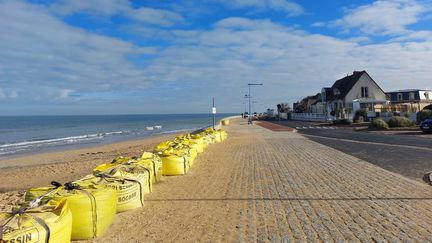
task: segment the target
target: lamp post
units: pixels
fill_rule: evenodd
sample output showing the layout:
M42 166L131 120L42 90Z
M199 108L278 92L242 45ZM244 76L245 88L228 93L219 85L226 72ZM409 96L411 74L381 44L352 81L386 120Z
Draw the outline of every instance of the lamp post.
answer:
M264 84L260 83L248 83L249 95L248 93L249 103L249 109L248 120L248 124L252 124L251 111L251 86L261 86Z

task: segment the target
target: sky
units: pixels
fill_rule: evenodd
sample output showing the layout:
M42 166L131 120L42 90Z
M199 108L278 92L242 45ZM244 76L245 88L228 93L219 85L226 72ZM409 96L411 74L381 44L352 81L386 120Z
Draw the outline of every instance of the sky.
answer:
M367 1L363 0L346 1L286 0L110 0L0 0L0 115L46 115L113 114L211 113L211 100L215 97L218 113L239 113L244 111L248 83L264 83L251 88L255 111L263 111L281 102L291 103L308 95L312 95L355 70L366 70L384 91L412 88L432 89L432 1L398 0Z

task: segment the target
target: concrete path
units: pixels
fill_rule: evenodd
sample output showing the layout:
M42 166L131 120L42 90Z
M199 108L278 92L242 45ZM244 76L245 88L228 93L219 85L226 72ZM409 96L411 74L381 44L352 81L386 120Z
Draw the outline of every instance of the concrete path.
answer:
M107 234L96 241L101 242L122 240L124 242L147 242L151 241L178 242L314 242L324 241L353 242L379 242L396 241L421 242L432 241L432 189L428 186L382 169L336 150L311 141L298 134L290 132L275 132L256 125L251 126L242 121L228 126L229 139L219 144L212 145L201 154L188 175L179 177L169 177L154 187L154 193L146 197L146 207L133 211L119 214L116 222Z

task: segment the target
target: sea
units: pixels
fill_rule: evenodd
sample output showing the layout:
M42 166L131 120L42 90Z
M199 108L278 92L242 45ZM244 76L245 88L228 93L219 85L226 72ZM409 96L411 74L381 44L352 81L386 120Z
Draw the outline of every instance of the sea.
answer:
M128 140L140 139L145 137L184 132L189 132L211 126L213 123L213 114L166 114L164 115L88 115L54 116L0 116L0 158L10 157L25 154L29 154L41 152L54 151L77 148L100 144L105 144ZM216 114L216 123L220 120L234 114Z

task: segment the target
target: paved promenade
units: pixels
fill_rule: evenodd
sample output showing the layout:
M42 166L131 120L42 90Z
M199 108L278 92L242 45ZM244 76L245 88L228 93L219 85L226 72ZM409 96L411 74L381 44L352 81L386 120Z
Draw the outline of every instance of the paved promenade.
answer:
M251 126L242 121L227 127L230 137L222 143L213 145L200 154L195 165L187 176L165 178L163 182L155 186L154 193L146 197L146 205L141 209L120 214L115 224L105 236L97 240L99 242L121 240L125 242L157 241L256 242L317 242L321 241L330 242L379 242L396 241L421 242L432 241L432 188L423 184L392 173L323 145L311 141L296 133L282 131L276 132L257 125Z

